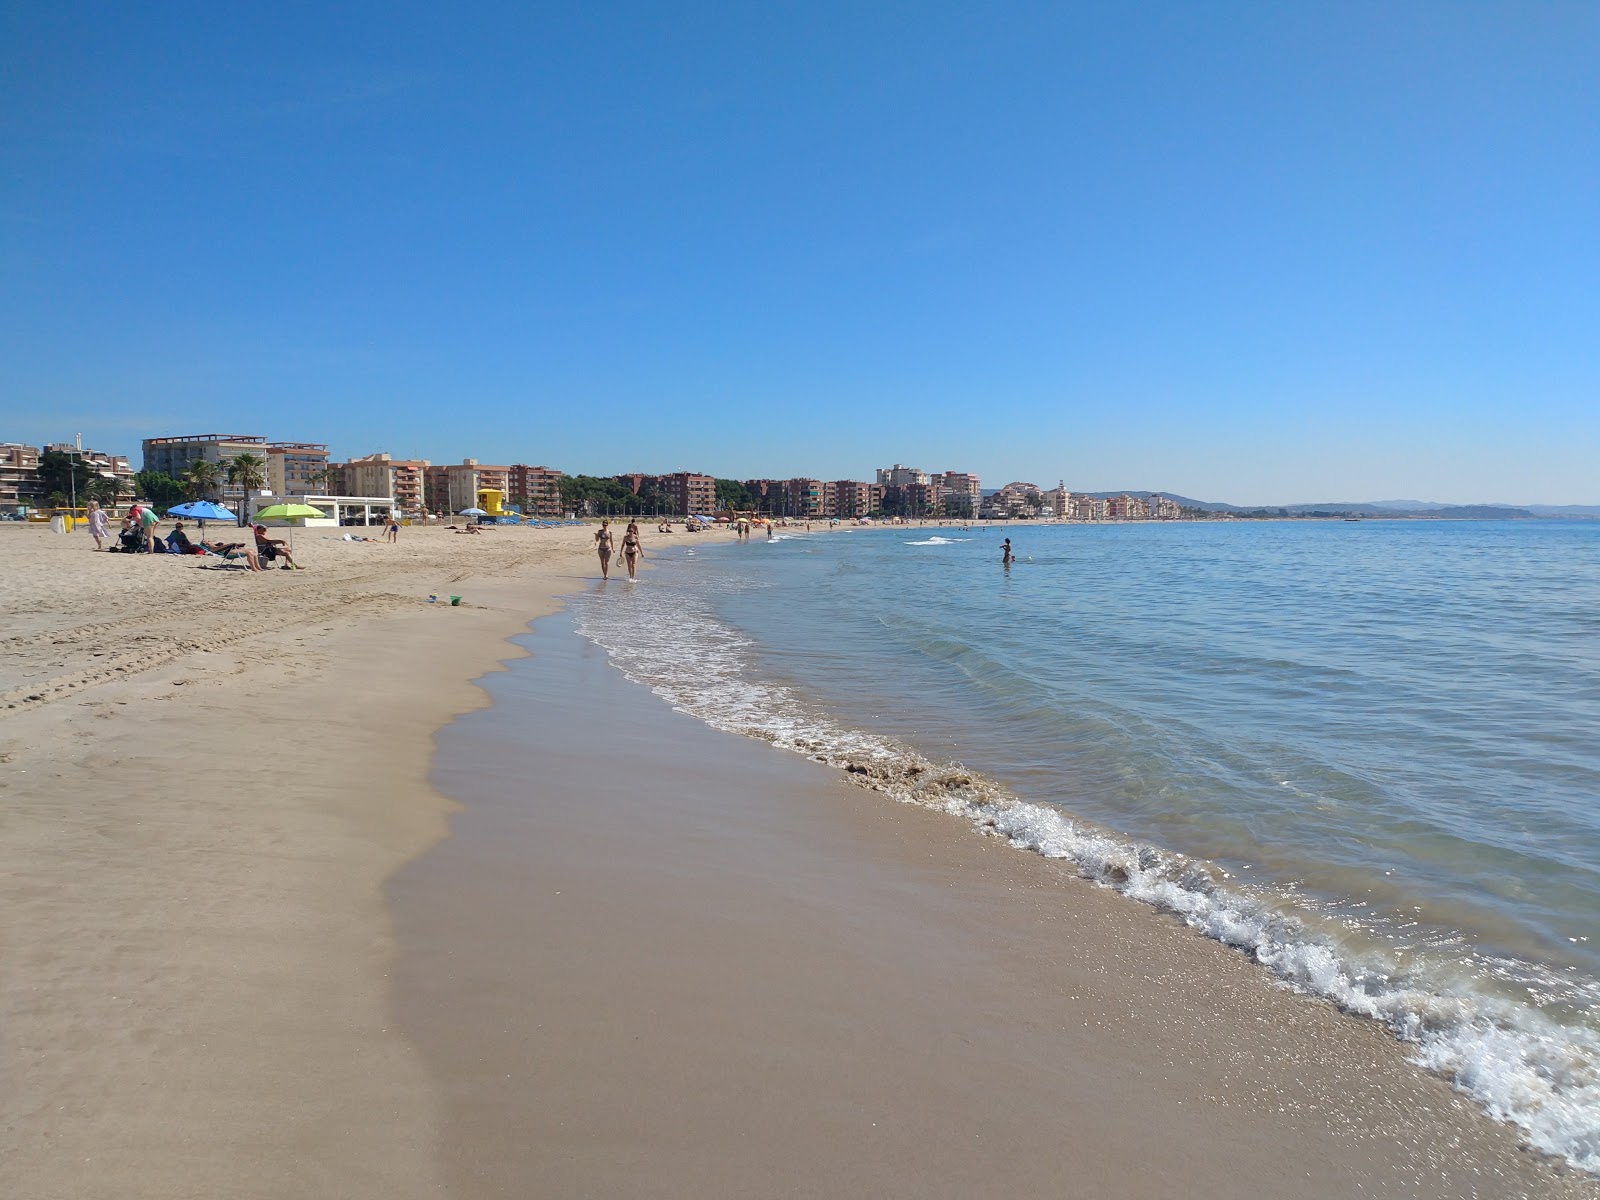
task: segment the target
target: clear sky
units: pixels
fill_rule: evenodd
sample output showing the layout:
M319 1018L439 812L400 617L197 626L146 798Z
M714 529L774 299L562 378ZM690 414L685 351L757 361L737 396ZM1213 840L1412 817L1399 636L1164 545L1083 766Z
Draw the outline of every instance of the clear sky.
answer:
M70 440L136 457L141 436L222 431L329 442L334 452L543 463L572 472L701 470L718 476L860 478L891 462L1090 490L1143 487L1242 503L1392 499L1600 504L1600 3L850 3L126 4L15 0L0 9L0 440Z

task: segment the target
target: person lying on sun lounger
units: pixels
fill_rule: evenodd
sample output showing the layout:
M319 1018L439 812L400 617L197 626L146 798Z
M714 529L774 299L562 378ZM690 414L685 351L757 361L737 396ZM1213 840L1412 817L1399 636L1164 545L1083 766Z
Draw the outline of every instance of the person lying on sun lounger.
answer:
M205 549L212 554L230 561L242 558L246 561L247 568L252 571L263 571L260 560L255 549L242 543L224 543L220 542L204 543Z

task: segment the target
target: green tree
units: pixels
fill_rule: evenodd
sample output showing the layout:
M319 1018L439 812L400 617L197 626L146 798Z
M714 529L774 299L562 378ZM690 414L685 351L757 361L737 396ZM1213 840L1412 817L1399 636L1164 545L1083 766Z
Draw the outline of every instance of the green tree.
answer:
M756 503L748 488L743 482L734 479L715 479L715 492L718 508L723 509L743 511L754 511Z
M162 472L151 470L142 470L134 475L133 480L135 492L148 500L158 508L165 509L183 501L189 495L185 483Z
M89 490L90 498L101 504L105 508L114 509L120 498L128 492L130 485L122 477L114 476L100 476L91 483Z
M63 499L50 501L56 506L63 506L69 503L73 493L77 495L80 504L86 502L90 486L98 476L94 469L78 455L69 452L46 450L40 456L38 469L41 481L48 495L52 497L58 493Z
M183 478L188 496L192 500L210 499L217 489L222 478L222 471L218 464L202 458L196 458L189 463L184 472Z
M250 521L251 491L263 488L266 483L266 460L256 455L246 452L228 458L225 468L228 483L243 490L244 495L240 516L241 526Z
M614 479L581 475L562 476L559 485L562 501L569 510L584 515L612 515L640 511L640 499L627 487Z

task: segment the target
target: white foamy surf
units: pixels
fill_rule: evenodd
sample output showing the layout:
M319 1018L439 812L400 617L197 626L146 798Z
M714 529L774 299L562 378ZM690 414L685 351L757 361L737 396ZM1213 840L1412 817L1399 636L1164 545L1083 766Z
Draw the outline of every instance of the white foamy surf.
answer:
M720 729L755 737L840 769L858 783L894 799L956 815L1019 849L1071 862L1082 876L1134 900L1173 914L1191 927L1249 955L1290 988L1330 1000L1347 1012L1380 1021L1412 1049L1415 1062L1451 1080L1495 1117L1518 1125L1532 1146L1600 1175L1600 1038L1592 1022L1600 996L1533 964L1495 959L1453 946L1433 956L1391 952L1381 935L1344 910L1330 917L1293 895L1250 886L1210 863L1117 835L1051 805L1026 802L995 782L956 763L938 764L893 739L847 726L792 687L759 676L754 641L716 616L715 592L749 587L736 578L720 577L685 587L582 597L576 606L579 632L601 646L628 677L649 687L675 708ZM1545 1008L1539 999L1556 993L1562 1003Z

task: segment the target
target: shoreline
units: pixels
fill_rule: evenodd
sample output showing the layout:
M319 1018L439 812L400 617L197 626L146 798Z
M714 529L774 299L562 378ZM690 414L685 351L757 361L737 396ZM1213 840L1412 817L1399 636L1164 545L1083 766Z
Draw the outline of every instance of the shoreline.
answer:
M1052 1194L1069 1178L1077 1189L1206 1195L1595 1196L1594 1182L1520 1146L1517 1134L1417 1067L1381 1028L1274 985L1255 964L1169 918L1096 887L1059 862L1021 854L940 814L860 791L828 767L701 724L627 680L559 614L519 639L532 653L485 683L495 701L443 735L435 779L461 802L449 838L406 867L390 884L401 933L400 1016L444 1087L446 1176L454 1194L719 1195L893 1195Z
M18 1194L31 1196L473 1196L489 1174L528 1171L523 1145L480 1138L500 1094L436 1052L476 1038L458 955L480 938L492 961L526 942L529 927L568 940L564 957L534 962L536 991L494 991L523 1047L578 1000L648 1026L663 1073L644 1091L626 1073L597 1090L575 1055L550 1077L551 1124L526 1137L574 1190L625 1195L646 1149L605 1120L619 1110L705 1144L742 1127L737 1108L719 1128L683 1096L686 1077L716 1098L724 1081L693 1055L720 1052L701 1032L656 1020L663 1009L693 1018L675 987L742 978L724 942L702 937L701 977L659 973L643 930L673 911L723 923L728 899L749 933L742 948L773 969L770 934L817 969L813 980L757 973L773 1007L743 1029L769 1056L742 1096L793 1108L772 1154L807 1151L841 1182L923 1180L922 1194L971 1194L1018 1156L997 1123L975 1169L928 1094L910 1111L889 1159L852 1119L788 1133L840 1094L831 1038L855 1028L886 1039L888 1077L925 1084L980 1124L1052 1110L1050 1170L1029 1176L1054 1192L1064 1178L1148 1194L1210 1178L1219 1197L1243 1181L1283 1194L1352 1194L1377 1177L1412 1195L1596 1195L1592 1182L1516 1147L1516 1136L1410 1064L1382 1032L1270 986L1255 966L1042 860L1011 854L956 822L864 795L813 765L677 715L638 686L620 732L640 736L606 773L645 789L681 768L728 817L727 770L775 771L765 815L717 835L747 849L765 837L767 874L736 870L706 894L670 867L684 854L713 868L703 841L635 839L633 859L595 840L571 804L499 844L464 833L477 816L437 787L441 744L512 710L489 711L541 634L527 623L596 575L587 528L438 539L399 563L360 557L394 548L308 539L307 572L260 577L195 571L176 590L222 608L169 619L154 602L189 565L99 554L79 595L61 544L41 546L42 573L1 533L10 587L0 586L15 648L0 693L49 677L47 700L0 716L5 801L0 1060L24 1085L0 1101L1 1153ZM424 940L411 942L390 898L419 872L472 898L492 850L522 886L533 854L581 887L609 878L609 932L644 958L595 956L581 926L529 907L530 926L480 928L497 910L469 903ZM1340 1107L1341 1089L1364 1087L1368 1052L1399 1089L1377 1126ZM1191 999L1261 1004L1199 1036L1163 998L1176 985ZM1332 1075L1303 1080L1305 1022L1360 1050ZM959 988L931 1015L915 1005L950 986L950 965L998 964L1011 989ZM853 1017L824 1029L788 993L824 987ZM859 938L846 966L882 954L893 970L850 976L821 934ZM723 1170L729 1196L772 1190L759 1161ZM1028 934L1057 939L1076 921L1115 932L1042 955ZM772 829L798 822L810 849L797 877ZM520 711L518 731L553 756L572 752L567 742ZM1049 1035L1052 1069L1027 1062L1016 1031ZM1342 1191L1308 1185L1286 1146L1295 1146ZM920 1150L948 1144L950 1174L935 1177ZM661 1151L690 1180L702 1164L668 1142ZM590 1105L591 1125L560 1125L572 1096ZM437 955L438 972L406 976L416 951ZM462 609L425 604L426 593L462 592ZM499 1112L523 1121L532 1109L525 1093ZM781 908L767 892L785 870L792 874ZM817 901L820 895L863 897L855 911ZM465 852L440 874L431 858ZM715 1057L737 1081L742 1061ZM877 1099L902 1104L899 1083Z

